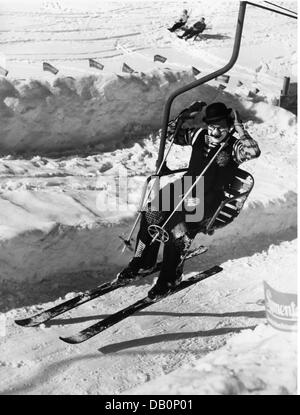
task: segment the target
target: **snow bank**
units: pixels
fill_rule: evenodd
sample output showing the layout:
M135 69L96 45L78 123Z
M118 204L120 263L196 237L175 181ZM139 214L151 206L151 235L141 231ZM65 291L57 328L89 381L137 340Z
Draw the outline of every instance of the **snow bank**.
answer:
M117 148L124 147L129 139L139 140L151 132L156 131L162 126L162 115L166 99L173 91L195 80L192 70L178 70L162 68L143 73L115 75L110 76L94 75L79 77L59 77L49 82L35 79L23 81L0 78L0 122L2 126L0 148L1 154L23 153L45 154L63 152L69 150L80 150L87 151L93 147L94 151L111 151ZM261 103L241 99L229 93L223 93L221 97L216 84L213 80L211 84L206 84L182 95L175 100L172 109L171 117L195 100L202 100L209 103L218 98L238 108L243 116L261 121L276 119L285 131L291 124L295 124L295 117L289 116L278 107L265 106Z
M0 122L3 127L1 132L0 149L1 153L51 153L74 149L81 149L86 150L89 146L98 144L97 150L112 150L116 147L123 147L129 137L137 138L161 127L162 112L166 98L172 91L195 80L192 71L161 69L157 69L147 73L125 74L112 76L94 75L75 78L69 77L59 77L52 82L48 82L40 80L10 81L4 78L0 78L0 105L1 109ZM211 95L212 87L204 86L187 94L173 106L173 114L177 113L183 106L200 97L204 99Z
M124 392L124 394L135 395L257 395L297 395L297 334L279 332L271 327L261 324L253 330L248 329L230 339L225 346L197 361L192 364L176 370L167 375L159 377L137 388Z

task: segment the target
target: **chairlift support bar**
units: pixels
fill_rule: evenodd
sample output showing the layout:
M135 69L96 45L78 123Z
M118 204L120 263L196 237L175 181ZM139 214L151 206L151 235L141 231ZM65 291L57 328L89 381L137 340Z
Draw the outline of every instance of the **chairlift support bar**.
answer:
M231 69L234 65L237 60L239 53L241 42L246 9L247 4L295 19L297 19L297 16L291 15L271 8L246 1L241 1L238 14L237 24L234 43L232 55L229 61L225 66L220 69L193 82L185 86L180 88L172 93L167 100L164 109L162 125L162 130L159 151L158 157L156 165L157 169L160 167L164 157L165 144L167 136L167 131L168 125L171 106L174 99L178 96L215 78L225 73Z

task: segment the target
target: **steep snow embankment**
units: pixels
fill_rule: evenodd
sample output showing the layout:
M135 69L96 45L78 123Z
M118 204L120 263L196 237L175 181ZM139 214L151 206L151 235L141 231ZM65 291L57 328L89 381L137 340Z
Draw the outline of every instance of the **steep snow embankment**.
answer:
M170 93L195 79L191 70L175 70L167 69L154 69L146 74L92 75L75 78L69 77L59 77L48 82L38 80L24 81L0 79L0 120L2 127L0 147L0 152L8 154L17 153L33 153L37 154L48 153L56 153L68 150L87 151L93 145L98 151L109 150L123 147L128 139L142 136L161 127L162 112L166 98ZM203 100L207 99L211 94L209 86L204 86L186 94L174 105L173 114L177 113L184 106L201 96Z

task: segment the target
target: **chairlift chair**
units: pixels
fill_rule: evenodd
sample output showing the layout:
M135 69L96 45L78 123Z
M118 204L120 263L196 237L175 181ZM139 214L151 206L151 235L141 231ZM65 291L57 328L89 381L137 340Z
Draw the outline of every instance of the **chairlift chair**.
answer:
M203 225L198 231L205 234L211 235L218 229L222 228L230 223L238 216L242 209L246 200L248 197L254 186L254 177L248 172L239 168L237 168L232 182L228 184L224 190L224 198L212 216L208 219L203 221ZM159 177L166 176L171 174L184 173L189 169L185 168L175 170L171 170L165 165L160 174ZM145 186L142 195L140 207L144 205L144 199L148 185L153 178L158 178L154 175L150 175L146 180Z

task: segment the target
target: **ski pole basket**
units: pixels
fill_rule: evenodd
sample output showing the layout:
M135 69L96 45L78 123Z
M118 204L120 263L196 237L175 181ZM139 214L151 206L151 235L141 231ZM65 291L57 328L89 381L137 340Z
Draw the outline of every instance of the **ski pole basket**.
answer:
M160 226L153 224L148 227L148 229L149 235L155 240L159 242L166 243L169 239L169 235L167 231Z
M214 214L208 222L202 232L208 234L212 234L215 230L223 227L232 222L239 214L245 202L253 188L254 184L254 180L253 176L249 173L241 169L237 169L233 180L224 190L225 199L221 203Z

